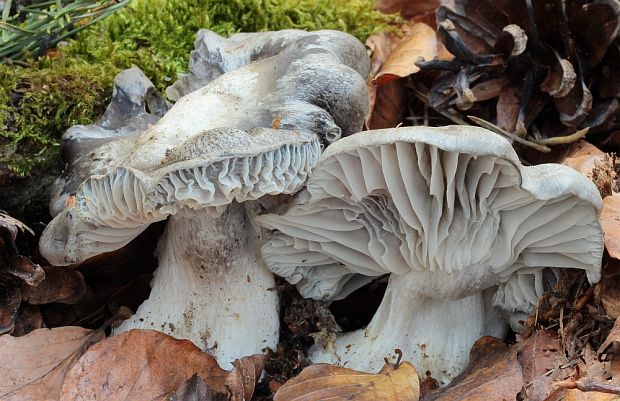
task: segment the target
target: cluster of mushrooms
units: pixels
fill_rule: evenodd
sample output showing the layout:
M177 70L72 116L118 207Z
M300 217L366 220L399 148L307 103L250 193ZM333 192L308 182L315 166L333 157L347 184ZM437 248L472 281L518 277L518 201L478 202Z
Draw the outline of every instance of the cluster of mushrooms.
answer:
M533 312L541 295L554 285L561 268L585 269L591 283L599 281L604 240L597 216L602 201L593 183L576 171L561 165L522 166L510 143L494 133L470 126L410 127L360 132L369 107L366 80L370 71L366 48L352 36L338 31L240 33L225 39L208 30L200 30L191 56L190 72L165 91L174 106L161 96L137 67L125 71L116 78L112 102L103 117L94 125L73 127L62 137L67 169L54 185L50 210L55 217L41 237L40 251L53 265L70 265L125 246L154 222L168 220L157 247L158 264L149 298L114 333L136 328L155 329L192 342L214 356L227 369L234 360L277 346L279 327L278 301L273 272L296 285L302 296L325 301L340 300L376 278L390 274L389 283L382 302L368 326L310 349L310 359L370 372L378 371L396 348L422 372L428 371L442 383L447 383L466 367L470 347L481 335L505 336L508 325L518 332L523 317Z

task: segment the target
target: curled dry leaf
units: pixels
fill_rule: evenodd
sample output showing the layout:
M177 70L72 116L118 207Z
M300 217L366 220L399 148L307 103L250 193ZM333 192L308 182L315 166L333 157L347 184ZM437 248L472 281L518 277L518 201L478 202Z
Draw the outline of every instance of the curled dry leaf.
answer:
M132 330L110 338L96 345L83 355L68 374L62 389L60 401L94 401L98 400L115 401L147 401L162 399L182 386L192 375L197 374L213 394L226 394L231 401L240 401L251 398L250 390L254 387L247 382L248 378L255 381L262 369L262 357L248 357L238 363L232 373L220 368L214 358L186 340L179 340L160 332L151 330Z
M366 129L377 129L394 127L401 123L405 114L409 98L407 91L400 80L394 80L384 85L380 86L372 80L369 80L368 85L370 111L365 121L365 125ZM366 46L371 50L371 77L374 77L380 70L392 51L397 46L400 39L394 32L382 32L371 35L366 42Z
M470 352L470 362L466 370L458 376L446 387L423 394L422 401L438 400L445 401L458 400L462 401L493 400L514 400L522 388L524 383L521 365L517 359L517 352L509 349L503 342L495 338L486 336L480 339L474 344Z
M265 362L265 355L252 355L233 362L234 368L226 380L226 386L231 394L233 395L233 399L237 399L240 401L247 400L251 400L253 394L255 389L255 386L259 379L263 370Z
M101 340L105 337L103 333L78 327L61 327L52 329L39 329L21 337L6 335L0 337L0 394L0 398L4 401L26 401L57 400L60 395L61 388L67 372L75 362L89 346Z
M611 355L613 356L618 354L620 343L620 317L615 322L613 327L605 341L601 345L597 351L600 359L605 357L605 355Z
M611 195L613 196L608 196L603 199L603 208L601 212L600 219L604 234L604 238L605 246L610 256L617 259L620 259L620 195Z
M314 401L325 400L372 401L376 400L395 401L418 401L420 391L418 375L414 367L408 362L404 362L395 368L388 364L377 374L366 373L327 364L317 364L304 369L299 375L285 383L275 394L274 401Z
M370 130L396 127L396 126L403 121L409 100L409 96L407 91L400 80L395 80L383 85L379 86L373 83L369 83L369 93L371 110L365 121L366 128Z
M421 61L430 61L436 58L443 60L447 60L452 57L445 49L439 40L434 30L426 24L422 23L414 23L409 29L406 34L391 53L381 69L374 79L377 84L382 85L396 79L410 75L421 70L415 63Z

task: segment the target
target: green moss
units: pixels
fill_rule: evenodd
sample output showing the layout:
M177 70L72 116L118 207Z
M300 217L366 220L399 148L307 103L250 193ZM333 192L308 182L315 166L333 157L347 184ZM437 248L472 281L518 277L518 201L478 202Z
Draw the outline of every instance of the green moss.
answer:
M88 124L101 115L111 95L112 78L99 64L87 65L83 63L68 63L63 59L57 59L51 65L41 62L38 68L26 68L14 66L0 65L0 156L0 163L7 163L14 172L22 175L30 173L33 168L45 167L47 162L57 154L60 135L69 127L76 124Z
M4 65L0 65L0 164L5 163L15 172L26 175L46 166L51 156L57 154L60 136L70 125L91 123L101 114L109 100L113 78L122 69L138 65L161 91L186 68L197 29L208 28L225 35L241 31L245 32L294 28L311 30L320 29L336 29L349 32L363 40L371 33L383 27L383 17L372 11L372 0L134 0L131 5L103 21L86 29L61 49L60 57L31 60L32 68Z

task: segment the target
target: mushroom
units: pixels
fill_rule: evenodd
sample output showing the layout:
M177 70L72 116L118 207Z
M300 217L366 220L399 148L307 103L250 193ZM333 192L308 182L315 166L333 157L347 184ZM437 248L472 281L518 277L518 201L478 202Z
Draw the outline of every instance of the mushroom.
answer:
M340 140L324 152L305 189L277 213L265 214L256 218L258 224L273 231L261 250L269 269L296 285L304 297L325 300L339 300L377 276L390 274L388 287L379 308L366 328L344 334L325 347L317 344L309 351L313 362L337 363L356 370L377 372L396 347L422 372L428 371L442 383L447 383L466 367L470 346L482 335L498 333L492 304L512 314L531 311L554 274L545 273L547 268L584 268L591 283L599 281L603 248L602 233L597 217L601 199L594 185L586 178L567 166L551 164L523 167L510 144L503 138L481 128L462 126L440 128L412 127L362 132Z
M169 109L169 105L160 95L153 84L138 67L133 67L122 71L115 77L111 101L105 112L96 123L88 125L77 125L70 128L63 134L61 144L63 157L69 165L60 177L56 179L51 189L50 214L54 216L61 212L80 184L93 174L106 174L114 168L109 161L123 158L123 152L130 148L135 138L154 125Z
M79 186L73 204L53 219L44 232L40 244L41 253L54 264L63 265L122 247L152 223L170 217L157 248L158 266L151 284L151 294L133 316L116 329L116 333L134 328L155 329L180 338L188 339L217 358L221 365L228 366L236 359L261 352L266 347L274 347L277 343L279 323L274 277L265 267L260 254L260 235L251 222L252 206L240 202L258 199L267 194L293 193L303 185L322 152L317 135L292 131L258 128L249 132L230 128L210 129L194 136L171 151L155 169L142 171L129 167L120 167L106 175L92 176Z
M151 294L132 318L122 324L115 332L138 328L151 328L192 341L215 356L222 366L230 366L233 361L277 344L279 323L274 278L261 261L259 232L250 222L258 207L254 201L266 195L291 194L299 190L317 162L323 146L360 129L368 107L365 78L357 71L367 71L368 60L365 51L361 51L357 70L341 63L341 57L317 46L324 32L304 33L281 49L270 44L271 53L262 54L265 58L224 74L207 85L184 96L152 127L140 134L123 137L91 151L90 160L108 160L105 173L92 175L82 182L65 207L46 228L39 243L42 255L55 265L72 264L124 246L153 222L169 219L157 249L159 265L151 285ZM330 32L326 37L351 45L350 35ZM353 43L363 50L362 43Z
M189 73L181 75L180 79L165 90L168 98L175 101L184 96L203 87L222 75L256 61L264 59L285 51L303 49L307 51L314 48L320 53L328 53L339 60L343 64L356 70L364 79L369 75L370 66L366 50L355 37L336 30L324 30L313 32L291 29L269 32L247 33L238 33L226 38L206 29L200 29L195 42L195 49L190 53Z

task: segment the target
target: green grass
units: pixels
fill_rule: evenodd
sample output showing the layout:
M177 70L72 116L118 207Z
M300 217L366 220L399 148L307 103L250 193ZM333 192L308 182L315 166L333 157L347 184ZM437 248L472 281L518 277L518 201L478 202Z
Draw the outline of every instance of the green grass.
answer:
M73 124L89 124L100 116L110 99L113 79L120 70L136 65L162 90L176 79L178 74L185 71L196 33L201 28L207 28L225 36L233 33L294 28L310 30L323 29L337 29L351 33L363 41L370 34L384 27L384 17L372 11L372 0L134 0L130 5L99 23L95 24L79 33L76 38L60 48L56 57L31 58L27 60L31 67L12 65L0 65L0 163L6 163L12 171L25 176L46 167L50 159L57 157L60 135Z

